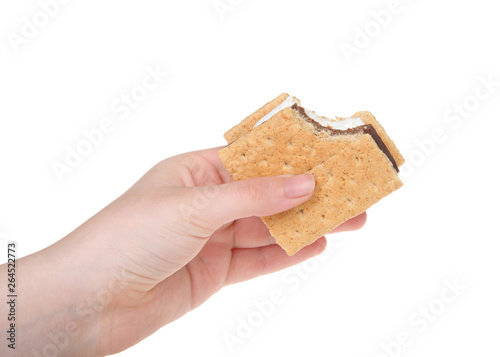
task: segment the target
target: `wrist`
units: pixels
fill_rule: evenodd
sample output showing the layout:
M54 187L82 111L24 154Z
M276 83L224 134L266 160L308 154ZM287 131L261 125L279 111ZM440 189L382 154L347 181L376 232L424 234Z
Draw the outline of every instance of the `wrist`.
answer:
M80 247L74 245L70 236L41 251L21 259L18 262L19 279L18 296L19 304L22 309L18 319L19 333L19 343L17 353L30 356L60 355L83 356L94 356L98 338L97 329L102 311L95 309L96 294L99 289L99 282L94 279L96 275L91 271L96 268L92 261L85 261L77 258ZM88 314L90 308L95 311L92 315Z

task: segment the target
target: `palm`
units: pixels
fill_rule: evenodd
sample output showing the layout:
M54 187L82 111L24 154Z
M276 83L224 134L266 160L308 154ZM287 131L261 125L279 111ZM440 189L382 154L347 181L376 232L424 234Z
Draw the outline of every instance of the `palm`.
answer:
M150 240L162 240L173 235L175 239L188 239L205 243L201 249L196 251L186 265L174 267L161 266L163 261L153 262L152 256L167 256L173 250L167 247L164 251L149 251L135 262L141 264L149 264L144 271L156 270L163 272L173 271L162 278L148 276L130 284L117 300L115 317L110 321L111 327L105 326L112 332L108 339L102 339L109 342L108 351L116 352L128 347L149 335L164 325L178 318L198 306L225 285L246 280L291 266L312 257L324 249L326 243L324 237L290 257L277 244L259 217L249 217L231 222L218 229L208 240L186 236L178 232L172 232L168 225L158 232L145 227ZM206 150L177 156L161 162L139 181L137 190L141 195L152 187L155 195L181 188L219 185L233 181L217 155L220 148ZM363 225L365 217L363 216L345 224L344 230L356 229ZM138 276L142 276L143 272L134 272Z
M166 279L155 288L165 291L163 285L169 286L171 291L184 296L182 310L194 308L198 306L225 285L242 281L283 268L303 260L311 256L310 252L306 256L307 251L294 257L288 257L284 251L279 247L260 218L256 217L250 217L236 220L223 226L214 233L194 259L171 277ZM219 148L174 157L173 160L178 160L181 168L177 173L177 184L186 187L219 185L233 181L220 160L218 154Z

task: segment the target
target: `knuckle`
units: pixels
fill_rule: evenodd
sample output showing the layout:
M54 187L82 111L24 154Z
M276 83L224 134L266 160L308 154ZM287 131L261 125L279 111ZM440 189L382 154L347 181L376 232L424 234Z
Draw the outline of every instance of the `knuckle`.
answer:
M214 231L212 224L205 219L200 215L192 215L188 221L189 225L189 232L191 236L201 238L206 238L212 235Z
M186 200L178 205L178 208L180 212L180 217L186 226L186 231L190 233L190 235L204 238L209 236L215 231L213 224L210 219L208 219L206 212L208 206L202 198L202 194L201 190L191 190L192 195L188 195Z
M260 201L265 198L265 193L263 188L261 184L257 183L255 180L251 180L245 183L245 184L239 192L240 196L241 201Z

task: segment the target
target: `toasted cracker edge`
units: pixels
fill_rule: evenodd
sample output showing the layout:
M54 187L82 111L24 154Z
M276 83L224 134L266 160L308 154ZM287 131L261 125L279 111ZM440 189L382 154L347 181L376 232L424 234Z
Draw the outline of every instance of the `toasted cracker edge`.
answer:
M264 124L236 141L219 153L224 165L236 181L254 176L265 176L285 174L297 174L309 171L315 175L317 186L311 200L286 212L262 218L271 233L288 254L292 255L347 220L363 212L381 199L403 185L386 155L380 150L371 136L367 134L360 134L359 138L340 137L336 138L310 129L313 125L295 117L292 109L286 108ZM304 210L306 220L301 222L297 218L297 213ZM359 162L354 159L357 155L370 162ZM346 187L341 185L344 177L351 186ZM279 130L287 120L287 132ZM247 149L259 146L263 151ZM247 165L253 161L256 165ZM282 162L288 162L288 167ZM322 216L327 216L326 222ZM336 154L330 155L333 150ZM322 164L318 160L324 160Z
M247 117L241 122L226 132L224 136L228 144L232 142L241 136L249 132L259 120L265 116L284 101L289 95L286 93L282 93L277 97L263 106Z

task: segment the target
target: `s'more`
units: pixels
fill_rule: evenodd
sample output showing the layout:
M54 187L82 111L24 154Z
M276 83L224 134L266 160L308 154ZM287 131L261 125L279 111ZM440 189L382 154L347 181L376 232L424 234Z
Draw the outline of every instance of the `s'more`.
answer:
M347 118L329 119L303 107L298 99L290 95L283 93L246 118L242 122L226 132L224 136L229 145L220 151L219 155L225 167L235 181L251 177L286 175L296 175L309 172L314 176L316 184L313 195L308 201L285 212L261 218L278 244L291 256L346 221L364 212L371 206L403 185L398 175L399 167L404 163L404 159L384 129L370 112L360 111Z

